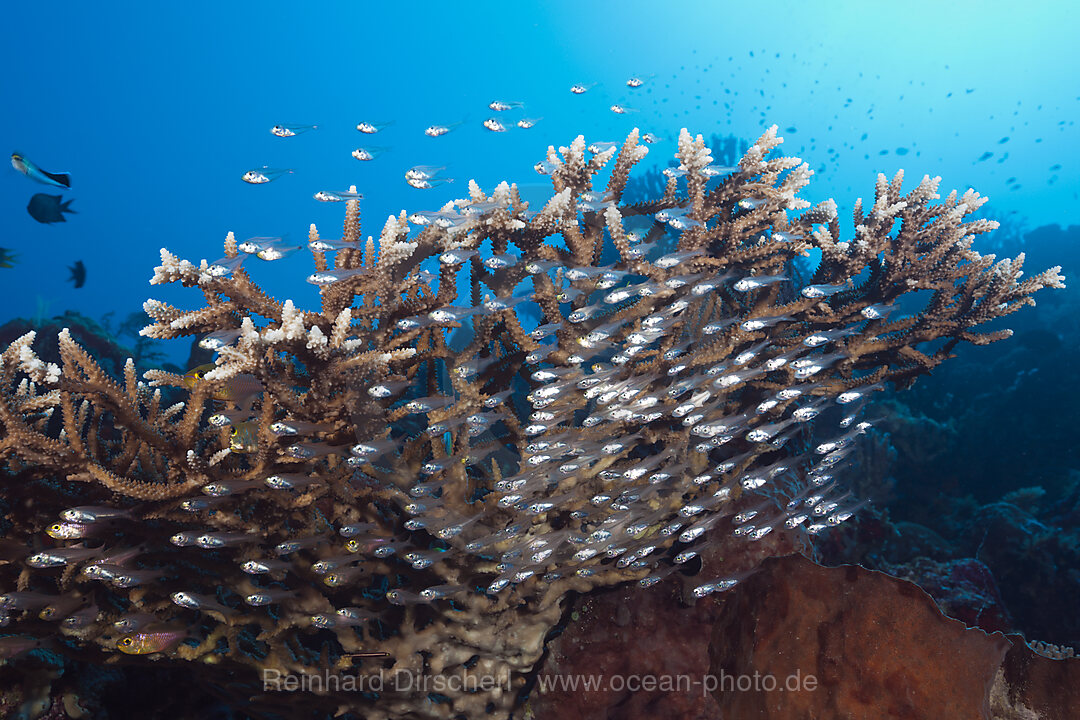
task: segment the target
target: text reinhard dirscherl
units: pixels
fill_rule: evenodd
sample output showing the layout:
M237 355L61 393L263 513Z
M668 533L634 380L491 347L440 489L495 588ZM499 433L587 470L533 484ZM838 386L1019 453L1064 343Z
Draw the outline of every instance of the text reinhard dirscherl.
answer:
M714 692L788 692L815 691L819 682L814 675L797 672L782 678L769 674L729 674L722 671L719 675L708 674L697 678L685 674L671 675L636 674L630 675L573 674L569 675L539 675L536 689L542 694L549 692L678 692L687 693L700 691L703 695ZM267 692L311 692L320 693L343 692L416 692L423 693L512 691L510 670L497 674L468 673L427 675L403 669L388 671L381 670L371 674L336 674L327 670L320 674L288 674L272 669L263 669L263 690Z
M511 690L511 677L509 667L505 673L493 674L472 673L427 675L403 669L388 671L380 670L370 674L337 674L325 669L322 674L307 673L297 674L285 673L272 669L263 669L263 690L281 692L418 692L422 693L463 692L488 692L498 689Z

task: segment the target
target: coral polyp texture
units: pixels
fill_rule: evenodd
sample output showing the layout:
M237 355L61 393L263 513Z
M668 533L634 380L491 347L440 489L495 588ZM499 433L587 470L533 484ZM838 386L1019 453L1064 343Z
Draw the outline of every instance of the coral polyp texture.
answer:
M973 190L939 199L937 178L901 193L903 175L879 176L872 206L855 205L855 236L841 242L835 202L812 206L797 196L813 174L799 159L774 156L780 141L772 127L730 168L713 164L709 148L683 130L664 196L636 205L621 201L632 168L647 155L635 130L620 147L588 147L581 136L537 165L554 186L550 201L531 209L507 183L429 212L389 217L378 240L361 241L358 199L348 199L343 237L325 240L312 225L309 240L322 307L307 311L265 295L243 266L248 248L228 235L222 260L196 265L164 251L151 283L198 288L206 306L192 311L148 300L146 337L201 339L218 353L215 363L181 376L151 369L140 381L130 360L121 378L110 378L65 331L59 334L60 366L40 360L27 333L0 355L5 558L1 571L6 632L104 662L157 662L233 668L240 679L335 672L388 677L382 690L363 693L312 687L304 709L355 710L370 718L482 716L509 713L569 593L629 581L649 586L732 532L750 544L771 533L817 534L858 509L835 479L867 424L859 414L873 392L889 383L902 387L946 359L961 340L983 345L1009 335L976 328L1031 303L1035 290L1063 285L1057 267L1021 281L1022 257L997 261L972 249L973 239L997 223L969 218L985 201ZM698 598L731 586L741 577L707 563L687 587ZM393 684L404 676L460 676L459 685ZM813 276L801 281L796 261L816 249L821 255ZM260 258L288 254L280 245L262 244Z

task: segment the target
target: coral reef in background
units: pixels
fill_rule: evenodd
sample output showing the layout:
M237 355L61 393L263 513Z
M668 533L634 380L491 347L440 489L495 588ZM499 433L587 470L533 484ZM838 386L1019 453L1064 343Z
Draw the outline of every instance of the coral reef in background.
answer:
M1080 588L1080 481L1075 470L1080 460L1070 429L1080 422L1076 405L1060 400L1080 392L1080 375L1068 349L1080 346L1080 326L1075 309L1080 300L1075 286L1047 296L1037 307L1013 318L1014 339L943 365L906 393L882 393L872 412L878 419L867 439L856 448L848 480L856 495L873 500L871 507L815 545L818 559L829 564L856 563L913 580L935 597L945 613L989 630L1006 626L1028 638L1080 648L1080 618L1072 602ZM1042 227L1022 234L1015 222L1009 232L994 231L989 247L1003 254L1026 253L1029 263L1055 257L1067 274L1080 270L1080 227ZM1006 452L987 453L987 447L1008 448Z
M342 239L309 235L322 307L309 312L266 296L243 268L246 249L229 234L222 260L192 264L165 251L151 283L197 287L207 305L191 311L148 300L148 338L200 337L219 353L212 368L138 374L131 360L113 378L65 330L58 333L59 363L39 358L30 331L0 353L0 454L5 510L1 601L9 633L3 654L40 647L100 663L160 661L233 679L255 714L281 712L280 697L257 686L265 678L333 673L463 678L465 687L388 684L377 691L307 693L303 712L361 712L368 718L506 715L517 700L569 593L631 581L652 586L731 535L746 543L794 541L844 522L858 507L835 478L870 425L858 417L870 394L888 384L904 387L948 358L959 341L985 345L1010 333L975 329L1025 306L1042 287L1062 287L1057 267L1021 281L1023 256L999 261L972 250L973 239L996 223L969 218L984 202L973 190L939 199L936 178L902 194L903 174L879 176L872 206L856 205L854 237L843 242L832 201L811 208L797 194L813 173L799 159L772 156L780 141L772 127L731 167L716 165L701 136L680 135L677 167L659 198L631 205L621 199L632 169L646 154L635 130L621 147L589 149L582 137L546 157L554 196L537 212L506 183L430 212L389 218L378 241L361 242L358 201L349 200ZM736 586L747 569L709 555L686 594L698 598ZM813 248L823 259L807 284L791 282L790 265ZM605 245L618 252L614 265L600 265ZM262 258L288 252L274 245L256 249ZM606 188L593 181L611 163ZM411 235L409 220L427 225Z
M128 357L141 369L160 368L163 355L157 346L157 341L138 335L145 322L145 314L141 312L133 313L118 326L114 328L111 322L111 312L98 321L71 310L51 318L40 317L33 320L13 319L0 326L0 345L5 347L32 330L40 340L34 346L42 362L61 363L58 345L55 340L61 330L67 328L71 336L94 357L106 372L113 376L121 376Z
M637 171L628 178L622 197L623 203L644 203L652 201L664 194L670 176L680 173L678 158L668 159L664 167L653 166L641 171ZM750 147L750 143L736 136L713 133L705 141L715 164L726 167L735 166Z

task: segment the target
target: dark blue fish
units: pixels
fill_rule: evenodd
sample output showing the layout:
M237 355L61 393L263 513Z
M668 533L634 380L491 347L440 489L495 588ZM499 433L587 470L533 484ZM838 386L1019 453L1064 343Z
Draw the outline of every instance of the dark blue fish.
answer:
M29 214L40 223L49 224L57 222L67 222L63 213L76 213L68 207L73 200L62 201L62 195L50 195L39 192L32 197L27 207Z
M82 288L85 282L86 276L86 268L81 260L77 260L73 265L68 268L71 274L69 281L73 282L75 288Z

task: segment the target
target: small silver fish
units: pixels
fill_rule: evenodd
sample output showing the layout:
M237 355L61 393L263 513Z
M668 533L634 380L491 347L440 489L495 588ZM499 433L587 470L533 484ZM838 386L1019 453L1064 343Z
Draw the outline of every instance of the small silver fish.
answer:
M516 265L520 259L517 255L504 253L495 255L485 259L482 264L489 269L496 270Z
M464 120L442 125L437 124L429 126L424 130L424 134L430 137L440 137L450 132L456 128L464 124Z
M189 592L173 592L170 597L176 605L189 609L193 609L203 611L211 611L216 612L226 617L233 615L235 611L219 603L212 597Z
M89 548L77 546L53 549L33 554L26 559L26 564L32 567L40 569L63 566L99 555L103 551L99 548Z
M673 267L694 257L703 255L705 251L699 250L686 251L671 253L662 257L657 259L654 264L658 267L665 269Z
M524 103L516 101L512 102L508 102L499 100L493 100L487 106L492 110L498 112L503 112L515 108L524 108Z
M326 286L348 278L364 274L368 271L363 268L354 268L352 269L344 269L321 271L309 275L307 279L308 283L319 286Z
M293 565L286 561L275 559L260 559L256 560L248 560L241 563L241 569L248 574L267 574L275 572L282 572L290 569Z
M102 520L123 518L130 517L130 511L121 509L104 506L80 506L64 510L61 514L61 518L70 522L87 524Z
M560 262L551 260L533 260L526 263L525 268L526 272L533 275L543 273L555 268L563 266Z
M338 452L339 448L321 443L298 443L288 447L284 450L284 454L290 457L298 459L311 459L339 453Z
M354 149L351 154L354 158L360 161L371 161L378 157L391 148L386 147L377 146L368 146Z
M279 556L290 554L299 550L306 548L314 547L327 541L330 537L329 533L321 533L317 535L302 537L284 541L275 546L274 550Z
M308 245L309 249L320 252L326 252L347 249L359 250L361 247L357 241L326 239L321 238L309 241Z
M813 333L803 340L803 344L809 347L818 347L841 337L848 336L859 331L849 328L841 328L836 330Z
M227 496L243 492L261 485L260 481L256 480L244 480L230 479L213 482L203 486L201 490L205 495L215 498Z
M317 482L318 478L294 473L273 474L264 479L264 483L269 487L276 490L299 489L313 483Z
M663 209L655 213L654 218L660 222L667 223L677 217L684 217L690 210L690 208L682 207L672 207Z
M297 251L303 246L296 245L294 246L276 246L264 248L254 254L256 257L264 261L273 261L285 258Z
M739 292L746 292L778 282L788 281L791 279L784 275L764 275L762 276L749 276L741 279L733 285L733 289Z
M240 545L252 542L257 539L255 535L239 532L208 532L206 533L198 534L195 539L195 545L205 549L212 549Z
M231 258L219 258L210 263L206 268L206 273L212 277L224 277L233 273L231 272L240 267L247 258L247 255L238 255L237 257Z
M386 128L394 123L394 121L389 121L369 122L365 121L357 124L356 129L360 132L366 134L375 134Z
M153 615L145 613L130 613L120 617L118 620L113 623L113 628L117 631L124 634L134 633L151 623L156 619Z
M874 304L861 309L860 314L865 318L873 320L884 318L896 309L896 304Z
M295 171L291 169L274 169L265 166L261 168L248 170L242 175L241 179L248 184L264 184L272 181L285 174L290 174Z
M405 178L405 184L412 188L419 190L430 190L439 186L448 184L448 182L454 182L454 178L437 178L433 180L426 180L419 178Z
M680 231L702 226L701 222L685 216L675 217L668 221L668 225L672 228Z
M439 255L439 263L445 265L457 265L462 263L466 260L478 254L476 250L470 249L457 248L452 250L445 251Z
M848 283L837 285L809 285L800 290L803 297L814 299L828 297L838 293L849 287Z
M241 252L248 254L255 254L265 248L285 243L285 238L278 236L271 237L267 236L259 236L249 238L237 245L237 249Z
M210 333L200 339L198 344L201 348L213 351L221 350L221 348L230 346L238 340L242 333L237 329L226 329Z
M449 406L455 402L455 398L444 396L430 396L422 398L411 400L404 404L404 408L407 412L415 414L428 412L432 410L444 408Z
M272 127L270 133L278 137L292 137L318 128L318 126L312 125L280 124Z
M445 179L439 178L440 172L446 169L445 166L431 166L419 165L413 167L406 171L405 178L408 184L414 188L423 189L427 189L439 184L446 182L453 182L453 179Z
M722 174L728 174L738 172L739 168L736 166L726 166L711 164L698 171L701 175L709 178L716 177Z
M425 600L432 600L447 597L464 591L468 588L463 585L447 584L426 588L419 593L420 597Z

